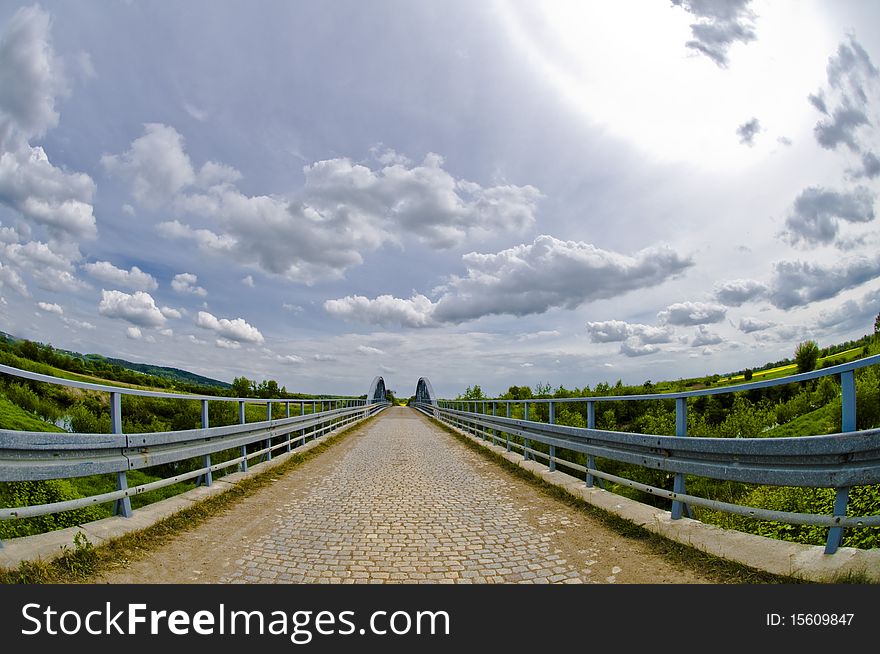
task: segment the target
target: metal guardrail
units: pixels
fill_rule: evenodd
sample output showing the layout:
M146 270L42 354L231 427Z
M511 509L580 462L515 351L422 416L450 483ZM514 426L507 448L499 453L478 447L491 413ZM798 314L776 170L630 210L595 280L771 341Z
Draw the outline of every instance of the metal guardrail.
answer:
M0 373L46 383L109 393L112 434L37 432L0 430L0 481L25 481L73 478L106 473L117 473L117 491L61 502L22 507L0 508L0 520L31 517L75 509L102 503L115 502L115 513L130 517L132 513L130 498L134 495L154 490L193 478L206 485L212 485L214 472L235 466L247 472L249 460L260 457L270 460L274 451L281 449L290 452L298 440L298 446L383 410L389 405L384 399L384 382L380 377L373 380L371 391L379 387L383 394L366 399L333 397L306 400L279 398L241 398L148 391L68 380L0 365ZM122 434L122 395L197 401L201 403L201 429L129 434ZM198 469L131 488L127 484L127 471L190 459L202 456L202 466ZM209 402L238 402L239 424L215 427L209 427L208 410ZM266 421L247 423L245 414L245 404L266 405ZM213 453L240 448L240 456L215 464L210 460ZM274 404L285 404L285 418L272 419ZM291 416L291 404L299 407L299 415ZM248 445L263 444L259 449L248 451ZM273 443L278 437L286 440Z
M764 520L829 527L825 552L832 555L841 545L844 528L880 527L880 515L847 517L850 487L880 483L880 429L856 431L855 370L880 363L880 354L837 366L776 379L724 387L672 393L519 400L437 400L427 379L420 378L414 406L425 414L493 442L505 441L507 450L521 450L525 459L545 459L551 472L561 465L585 474L585 485L592 488L595 479L606 480L671 500L671 519L678 519L694 505ZM841 375L842 433L782 438L721 438L687 437L687 398L746 391L814 379L831 375ZM718 480L794 487L835 488L835 499L832 515L774 511L713 500L686 493L685 474ZM676 400L676 436L631 433L596 429L595 402L665 400ZM597 457L675 474L672 491L603 472L596 466ZM586 403L586 429L555 424L555 406L561 403ZM548 423L529 421L529 406L548 403ZM557 448L586 455L586 467L556 456ZM523 405L523 420L511 418L511 406ZM530 447L531 440L548 446L548 454ZM505 407L505 416L497 416L499 404ZM512 442L511 437L522 439L522 443Z

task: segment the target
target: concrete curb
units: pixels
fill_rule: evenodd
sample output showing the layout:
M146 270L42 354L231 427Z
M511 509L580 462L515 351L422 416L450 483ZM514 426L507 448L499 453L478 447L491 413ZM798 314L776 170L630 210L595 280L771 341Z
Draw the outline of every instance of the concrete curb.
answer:
M75 548L74 539L79 533L83 533L93 545L98 546L105 542L151 526L170 516L209 498L221 494L242 480L254 477L272 469L288 460L292 455L305 453L323 443L328 437L341 434L361 424L365 418L346 425L341 429L332 431L291 451L273 455L271 460L249 465L248 472L235 472L216 479L210 487L199 487L135 510L130 518L115 516L77 526L45 533L4 540L0 549L0 568L15 569L23 562L50 561Z
M446 424L442 423L481 447L491 451L546 482L591 505L616 515L661 536L727 560L770 573L818 583L833 583L849 574L864 575L873 583L880 583L880 549L866 550L842 546L834 555L825 555L823 547L783 541L723 528L687 518L672 521L670 512L594 487L586 487L584 480L560 471L550 472L546 466L532 460L525 461L522 455Z

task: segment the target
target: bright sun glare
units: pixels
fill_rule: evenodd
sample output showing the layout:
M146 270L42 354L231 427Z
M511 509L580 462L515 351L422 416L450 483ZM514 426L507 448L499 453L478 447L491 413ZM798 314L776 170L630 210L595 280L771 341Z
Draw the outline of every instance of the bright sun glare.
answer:
M547 82L591 120L620 138L627 140L655 160L690 162L706 169L733 170L749 166L780 147L778 138L796 139L809 133L817 117L805 98L822 85L828 56L833 53L840 36L828 33L816 7L807 3L753 2L757 40L745 44L736 42L729 51L730 63L726 69L686 47L694 17L669 1L621 2L556 1L533 3L499 2L499 12L514 44ZM753 118L759 118L762 129L751 148L739 143L736 128Z

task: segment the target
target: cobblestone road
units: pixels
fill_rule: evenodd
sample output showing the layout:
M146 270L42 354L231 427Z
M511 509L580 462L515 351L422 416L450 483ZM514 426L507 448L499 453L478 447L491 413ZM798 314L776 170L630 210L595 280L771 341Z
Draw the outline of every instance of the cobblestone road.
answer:
M467 447L410 408L397 407L388 410L361 431L271 485L271 508L266 509L266 498L251 497L232 510L107 578L108 582L333 583L699 583L708 581L686 570L680 570L648 551L642 543L620 537L581 512L540 492Z

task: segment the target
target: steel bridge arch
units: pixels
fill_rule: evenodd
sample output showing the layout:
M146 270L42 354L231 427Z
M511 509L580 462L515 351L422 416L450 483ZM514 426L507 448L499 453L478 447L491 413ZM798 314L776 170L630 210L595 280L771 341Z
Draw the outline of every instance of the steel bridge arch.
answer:
M427 378L423 377L418 380L415 397L416 402L425 403L429 404L435 407L438 405L436 396L430 382Z
M382 376L377 376L372 380L367 397L367 401L371 403L381 402L385 402L386 398L386 389L384 380Z

